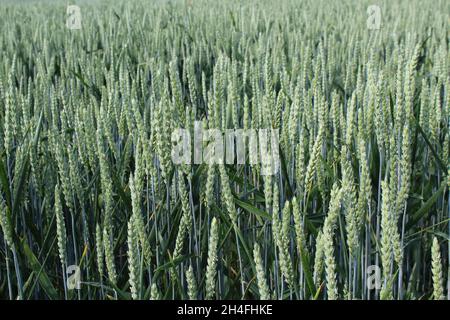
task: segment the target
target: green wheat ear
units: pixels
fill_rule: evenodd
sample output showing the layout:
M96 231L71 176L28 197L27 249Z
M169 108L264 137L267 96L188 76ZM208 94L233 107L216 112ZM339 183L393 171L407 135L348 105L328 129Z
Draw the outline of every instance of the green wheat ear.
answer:
M57 234L58 244L59 256L63 269L66 265L67 261L66 262L67 256L67 247L66 249L67 241L67 237L66 233L65 220L64 216L61 202L60 195L59 185L56 185L55 190L55 208L56 222Z
M215 296L217 268L217 249L219 237L218 230L218 224L216 218L214 217L211 222L210 235L208 250L208 254L206 274L206 281L205 285L206 289L205 299L213 299Z
M439 243L436 237L433 237L433 240L431 250L431 259L432 257L431 265L432 269L433 289L433 300L441 300L445 299L443 285L443 272L442 267L441 254L440 250Z
M150 300L161 300L161 295L159 290L155 282L151 286L151 291Z
M97 267L99 272L100 280L101 281L102 281L104 273L104 250L102 238L102 233L101 228L99 224L96 225L95 241L96 247Z
M186 280L188 288L188 296L190 300L196 300L197 298L197 285L194 272L191 264L188 269L186 271Z
M135 228L134 218L133 215L128 223L127 234L127 244L128 248L127 253L128 260L129 278L130 287L132 298L135 300L140 298L140 270L139 245L138 235Z
M10 220L8 216L8 210L3 201L3 199L0 204L0 225L3 232L4 237L8 246L11 250L14 246L13 237L13 229L11 225Z
M113 246L110 239L110 235L107 229L105 228L104 227L103 234L103 238L102 240L105 253L105 257L106 267L108 274L109 280L114 284L118 283L117 282L117 275L115 262L115 258L113 250Z
M281 227L278 234L279 239L278 244L280 260L280 267L288 285L293 288L294 284L294 274L292 264L291 255L289 250L290 240L290 222L291 218L290 205L289 201L287 201L283 209L283 213Z
M341 207L341 202L343 191L345 189L340 189L335 183L331 192L331 196L328 213L324 222L324 226L322 231L321 244L323 247L323 253L325 261L326 284L327 292L327 296L329 300L334 300L338 299L337 278L337 269L335 257L334 242L333 240L336 226Z
M270 293L268 285L267 285L265 273L262 259L261 258L261 252L259 244L255 244L253 253L256 269L256 273L258 288L261 300L269 300L270 298Z

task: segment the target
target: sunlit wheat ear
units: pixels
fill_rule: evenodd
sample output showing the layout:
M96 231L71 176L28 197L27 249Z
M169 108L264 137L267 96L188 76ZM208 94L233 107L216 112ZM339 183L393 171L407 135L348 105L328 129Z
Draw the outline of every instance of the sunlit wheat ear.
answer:
M151 286L150 300L160 300L162 299L161 294L155 282Z
M128 222L127 235L127 245L128 249L127 252L129 275L129 279L131 294L133 299L135 300L139 298L140 290L140 262L138 244L139 246L137 233L135 229L135 224L132 216Z
M229 179L224 165L219 165L220 178L221 178L222 191L223 201L225 205L229 215L231 221L234 227L237 228L237 214L232 193L231 191Z
M272 219L272 236L274 244L274 251L278 250L280 244L281 238L280 233L281 235L281 224L279 214L279 194L278 185L276 182L273 187L273 198Z
M102 233L101 228L98 223L96 226L95 241L96 248L97 266L101 281L102 281L104 273L104 251L102 237Z
M367 157L365 141L361 138L358 138L360 170L359 180L360 180L359 186L357 211L358 229L362 228L362 224L370 218L371 210L372 193L372 189L370 173L370 168L368 164Z
M215 297L216 282L217 270L217 262L218 258L217 255L217 251L219 236L218 224L216 218L214 217L211 222L210 235L208 250L208 255L207 264L205 285L206 289L205 299L214 299Z
M14 136L16 131L16 122L17 124L16 115L17 117L16 110L16 104L14 104L12 100L13 98L13 94L12 73L8 80L8 89L6 89L5 97L4 126L4 149L8 157L12 156L11 155L11 151L13 147L14 140ZM13 66L11 71L14 72L15 60L15 56L14 58Z
M341 160L342 172L342 190L345 215L346 225L347 239L347 243L350 256L351 256L353 259L358 248L359 241L358 240L360 221L358 216L357 207L356 192L354 184L354 175L351 163L349 159L349 155L347 147L343 147L342 150Z
M417 44L414 49L412 53L411 59L406 67L406 71L404 88L405 96L405 103L406 121L408 125L413 121L414 113L413 107L413 103L415 88L415 77L416 69L418 62L419 56L422 49L420 45L421 44Z
M306 235L305 234L305 230L303 220L304 216L301 212L299 206L299 204L297 198L292 199L292 205L294 221L295 228L296 242L297 250L301 258L302 255L308 254L307 249L306 241L305 239Z
M67 262L67 255L67 237L66 232L65 221L61 202L60 197L60 192L59 187L60 186L56 185L55 190L55 210L56 220L57 234L58 244L59 256L63 269Z
M192 223L192 215L190 209L189 200L189 196L185 185L184 176L185 175L181 174L178 185L179 187L179 192L181 200L182 208L182 214L175 243L175 248L173 254L173 259L175 259L181 255L186 236L191 229Z
M306 130L302 128L300 136L299 141L296 148L297 152L296 159L296 179L297 187L298 191L297 196L301 196L301 191L304 190L304 185L305 163L305 144L306 146L305 140L306 140L304 131Z
M69 168L67 162L65 152L65 147L59 141L54 143L54 148L55 156L57 161L59 177L61 184L61 189L63 196L64 194L65 203L70 212L74 210L72 198L72 184L70 180L69 172ZM58 139L55 133L54 140Z
M396 137L397 135L393 134L390 136L389 149L389 185L388 183L389 191L388 195L390 200L388 201L389 209L388 221L389 227L389 241L391 242L393 257L398 266L402 267L403 254L398 223L400 216L396 206L399 193L399 189L398 182L401 177L401 170L399 170L401 165L398 152L400 141ZM398 135L400 136L401 132L398 128Z
M112 222L111 222L113 211L114 206L113 199L113 193L112 180L110 176L111 172L106 152L104 145L103 136L101 130L97 130L97 152L99 161L100 173L100 183L102 191L102 195L104 206L105 217L104 218L104 228L110 231L112 230Z
M325 261L326 282L327 292L327 296L329 300L335 300L338 298L337 281L337 276L334 246L333 240L336 226L341 207L342 192L335 183L331 192L331 197L327 217L325 218L324 225L322 232L322 236L320 240L323 246L323 253Z
M324 267L324 248L323 235L322 230L320 230L316 238L315 250L314 261L314 272L313 276L314 282L317 288L319 286L322 280L322 275Z
M286 201L283 211L283 215L282 220L281 227L278 234L279 239L278 243L280 260L280 267L284 276L286 281L290 287L294 287L294 274L292 266L291 255L289 250L290 242L290 222L291 216L290 207L290 203Z
M397 197L397 215L401 216L406 206L406 203L410 189L411 181L411 154L411 148L410 127L406 124L403 129L402 138L402 154L400 162L400 190Z
M198 292L197 291L197 285L194 272L191 264L188 269L186 271L186 279L188 290L188 296L190 300L196 300Z
M380 295L380 299L392 299L391 282L390 272L393 261L393 253L392 246L391 237L393 233L391 219L392 211L391 213L390 197L389 193L390 191L389 186L387 181L382 181L382 195L381 218L381 259L383 270L383 286Z
M131 196L132 208L132 213L134 224L140 245L142 248L142 252L146 265L149 265L152 254L148 237L145 227L145 222L142 213L141 202L141 198L143 191L144 167L143 160L139 139L135 157L136 165L135 171L135 175L130 175L129 184Z
M261 252L260 248L258 244L255 244L253 254L256 270L257 283L260 297L261 300L268 300L271 298L269 288L267 284L264 268L263 262L261 256Z
M268 175L264 177L264 192L266 209L269 213L270 209L270 207L274 204L271 202L276 201L278 201L274 199L272 192L272 177L269 175Z
M323 128L319 126L319 131L316 138L315 138L313 147L312 152L313 152L310 158L306 169L305 180L306 193L310 192L312 187L314 175L316 172L320 158L319 160L320 154L320 152L322 148L323 140Z
M328 230L324 230L323 237L322 241L324 246L325 266L326 276L326 282L327 294L328 300L336 300L338 297L337 286L337 282L336 265L334 253L333 234Z
M443 282L443 274L442 267L441 254L440 250L439 243L436 237L433 237L431 252L431 260L432 258L431 265L432 269L433 291L433 300L441 300L445 299L444 295Z
M113 249L114 251L113 246L111 242L110 237L108 230L104 227L103 234L103 245L105 252L105 256L106 268L108 272L108 276L110 281L114 284L118 283L117 282L117 275L115 263L115 259Z
M356 103L357 97L357 93L355 90L352 95L348 110L347 111L347 116L345 142L346 146L350 149L352 146L354 135L354 131L356 130L355 125Z
M11 250L14 246L13 237L13 231L8 213L8 209L5 205L3 201L4 200L1 200L0 205L0 225L3 232L4 237L8 246Z

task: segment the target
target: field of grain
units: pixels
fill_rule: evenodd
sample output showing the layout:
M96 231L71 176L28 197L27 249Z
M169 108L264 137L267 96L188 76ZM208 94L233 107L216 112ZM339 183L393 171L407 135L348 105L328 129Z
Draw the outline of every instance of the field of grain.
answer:
M207 1L203 0L73 1L68 11L67 1L5 1L0 6L0 299L288 299L299 300L370 299L450 299L450 213L449 143L450 89L450 1L439 0L358 1L354 0ZM278 156L279 168L265 172L274 163L259 161L265 152L245 152L244 161L174 163L174 132L180 129L190 133L188 144L208 148L212 140L194 140L195 127L224 133L228 130L271 130L277 133L278 144L267 149Z

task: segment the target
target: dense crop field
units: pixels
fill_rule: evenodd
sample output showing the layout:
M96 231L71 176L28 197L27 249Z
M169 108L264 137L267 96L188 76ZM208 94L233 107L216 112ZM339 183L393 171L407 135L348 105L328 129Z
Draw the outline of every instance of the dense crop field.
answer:
M449 167L450 63L450 2L437 0L362 1L350 0L215 1L197 0L175 1L74 1L81 12L67 10L67 1L1 1L0 13L0 299L449 299L450 216ZM267 149L275 161L261 161L266 153L262 148L251 151L247 140L244 160L176 162L174 156L178 128L190 133L187 144L208 149L214 141L193 136L198 126L204 130L260 132L265 128L275 132Z

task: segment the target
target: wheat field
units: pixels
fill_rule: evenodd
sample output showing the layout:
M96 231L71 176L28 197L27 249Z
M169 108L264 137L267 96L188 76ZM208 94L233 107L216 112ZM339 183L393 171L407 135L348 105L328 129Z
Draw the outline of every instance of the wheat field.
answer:
M117 1L72 1L79 11L67 10L68 1L6 1L0 7L0 299L109 299L178 299L409 300L450 299L450 210L449 122L450 110L450 2L438 0L358 1L292 0L270 1L143 0ZM223 134L228 130L277 130L278 145L268 148L279 156L279 167L270 174L263 173L272 164L258 161L264 152L245 150L244 162L178 163L173 162L174 132L180 128L192 134L187 143L208 148L212 141L191 139L197 126Z

